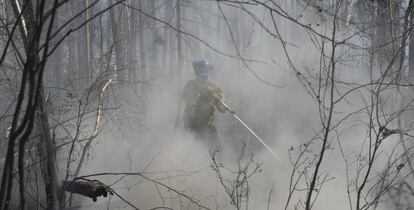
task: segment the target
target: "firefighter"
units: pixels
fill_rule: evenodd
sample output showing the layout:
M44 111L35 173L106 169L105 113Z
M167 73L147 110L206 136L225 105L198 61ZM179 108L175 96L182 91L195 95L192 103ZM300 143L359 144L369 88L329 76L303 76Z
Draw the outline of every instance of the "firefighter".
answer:
M194 133L196 137L206 140L210 143L216 144L218 140L217 130L213 124L214 120L214 113L216 109L223 114L227 111L232 112L224 102L224 97L222 92L218 87L208 80L209 75L213 69L207 60L193 61L193 67L196 78L190 81L185 85L183 93L184 111L184 128Z

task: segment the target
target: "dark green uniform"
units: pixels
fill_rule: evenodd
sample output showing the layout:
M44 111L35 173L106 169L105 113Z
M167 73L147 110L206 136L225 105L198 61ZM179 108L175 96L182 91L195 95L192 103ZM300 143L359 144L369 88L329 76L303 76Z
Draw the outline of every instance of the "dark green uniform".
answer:
M220 98L222 94L221 90L212 83L208 81L203 81L199 79L195 79L188 82L184 88L183 99L185 104L184 115L184 127L189 130L195 132L196 135L203 139L208 140L217 140L217 133L216 129L213 124L214 118L214 112L216 108L219 111L224 113L227 110L219 102Z

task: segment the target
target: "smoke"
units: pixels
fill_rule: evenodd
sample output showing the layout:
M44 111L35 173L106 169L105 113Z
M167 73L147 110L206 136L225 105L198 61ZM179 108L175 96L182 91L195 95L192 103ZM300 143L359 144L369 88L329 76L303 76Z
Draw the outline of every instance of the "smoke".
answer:
M193 22L184 22L185 30L197 34L199 38L211 44L218 51L258 60L253 62L223 56L206 46L185 36L185 41L193 45L185 47L184 55L185 61L183 79L179 84L171 83L171 73L177 69L160 69L164 74L149 85L144 93L127 90L118 100L122 102L122 117L129 116L129 120L116 118L114 123L106 124L95 142L90 159L82 171L84 175L105 172L139 172L150 179L164 184L191 198L210 209L233 209L231 201L217 175L211 167L212 161L210 154L213 149L208 143L196 138L182 129L182 113L179 108L181 91L186 81L193 77L191 61L204 57L208 58L215 68L211 80L221 87L230 105L236 112L282 159L277 160L246 130L229 114L216 113L215 123L223 146L217 157L219 162L231 169L237 169L239 157L244 143L246 144L245 157L240 161L244 164L250 161L250 155L261 164L261 171L248 178L249 193L248 202L249 209L266 209L268 205L273 209L283 209L289 194L289 184L292 174L292 162L300 153L300 149L319 132L322 127L317 103L309 94L290 68L280 41L262 28L248 15L240 10L221 4L230 27L222 20L204 11L213 11L216 16L221 16L216 2L201 1L193 4L201 10L187 7L186 16L193 18ZM334 139L330 139L329 148L323 163L321 176L327 176L326 183L317 192L317 200L314 205L314 209L349 209L347 190L347 176L359 169L347 169L343 156L349 158L365 139L366 131L363 127L364 122L356 123L355 129L345 130L352 126L348 122L337 130L341 130L340 139L341 145ZM96 178L111 186L116 192L141 209L148 209L160 206L166 206L175 209L198 209L196 205L183 196L167 188L138 176L101 176ZM320 53L311 37L306 34L304 29L291 22L278 17L277 21L282 38L286 42L290 58L297 68L303 70L318 71L320 64ZM99 204L87 205L91 202L79 198L75 205L84 205L83 209L101 209L107 206L111 209L129 207L114 196L111 200L99 198ZM358 68L338 64L341 77L346 80L366 80L367 73ZM317 25L316 30L329 36L331 25L309 9L304 16L308 18L306 23ZM339 119L348 113L358 109L363 105L359 95L351 96L349 104L339 104L337 113ZM298 190L292 198L288 209L294 209L293 205L304 200L306 196L306 183L300 180ZM263 8L251 6L246 8L267 25L271 25L272 21L268 13ZM320 141L314 141L310 157L317 157L320 149ZM224 180L230 181L235 178L235 174L227 173ZM275 87L265 83L277 84L282 87ZM355 117L352 122L358 121L362 117ZM176 59L172 53L167 59ZM204 27L199 27L199 22L204 22ZM327 47L326 52L332 50Z

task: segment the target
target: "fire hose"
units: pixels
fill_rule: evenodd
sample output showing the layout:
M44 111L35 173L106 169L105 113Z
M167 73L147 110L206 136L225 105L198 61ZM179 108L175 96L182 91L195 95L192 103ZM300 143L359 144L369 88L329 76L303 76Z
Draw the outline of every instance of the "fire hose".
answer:
M227 111L229 111L235 119L247 129L262 145L278 160L280 160L279 156L258 136L247 124L242 121L230 107L224 99L222 96L219 100L219 101Z

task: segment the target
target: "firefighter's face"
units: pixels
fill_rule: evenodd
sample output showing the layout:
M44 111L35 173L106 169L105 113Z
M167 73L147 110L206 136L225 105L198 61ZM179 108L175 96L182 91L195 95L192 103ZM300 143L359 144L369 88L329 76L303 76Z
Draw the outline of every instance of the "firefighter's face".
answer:
M208 75L198 75L197 77L200 81L205 82L208 80Z

